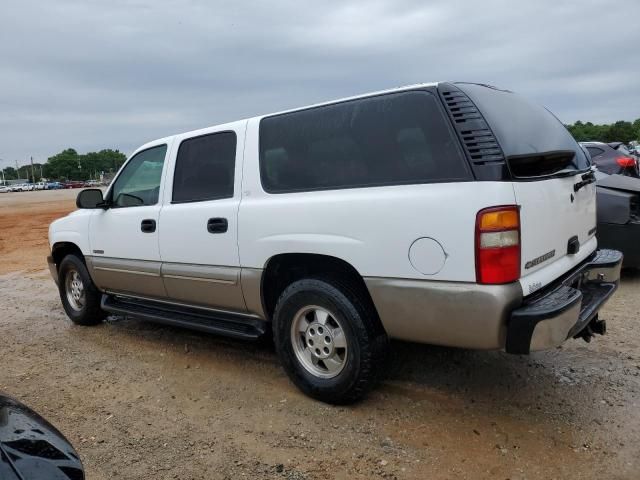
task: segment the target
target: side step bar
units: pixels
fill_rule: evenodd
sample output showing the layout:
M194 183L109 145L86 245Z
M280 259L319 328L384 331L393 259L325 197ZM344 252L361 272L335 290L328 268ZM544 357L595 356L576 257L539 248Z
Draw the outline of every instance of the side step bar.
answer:
M175 326L247 340L256 340L265 333L268 326L267 322L251 316L224 312L212 311L188 307L112 295L103 294L101 302L101 309L114 314L128 315L155 322Z

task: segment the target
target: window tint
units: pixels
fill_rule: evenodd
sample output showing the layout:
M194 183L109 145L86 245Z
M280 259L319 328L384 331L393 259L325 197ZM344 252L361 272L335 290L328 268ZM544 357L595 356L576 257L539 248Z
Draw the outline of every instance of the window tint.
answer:
M525 98L511 92L476 84L457 83L456 87L466 93L477 107L491 128L509 162L512 172L511 158L518 160L528 157L532 160L528 169L531 175L535 176L535 157L541 162L541 174L550 174L547 154L554 155L559 152L572 152L574 156L568 166L564 161L565 154L557 157L561 161L555 164L564 169L582 170L589 167L588 159L573 137L557 118L544 107L530 102Z
M233 197L234 191L234 173L236 149L236 134L232 132L222 132L184 140L180 145L177 156L173 187L173 199L173 203L200 201Z
M433 95L419 91L367 98L265 118L260 123L260 161L262 184L266 191L274 193L381 185L409 184L470 179L470 173L457 143Z
M594 158L604 153L604 150L596 147L587 147L587 149L592 158Z
M161 145L140 152L131 158L115 181L110 194L114 207L125 207L149 205L157 204L161 178L167 146Z

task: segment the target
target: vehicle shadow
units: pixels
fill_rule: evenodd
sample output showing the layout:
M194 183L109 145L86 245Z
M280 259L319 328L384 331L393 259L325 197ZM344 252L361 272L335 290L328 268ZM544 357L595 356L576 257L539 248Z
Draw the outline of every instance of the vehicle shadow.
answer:
M583 347L581 341L573 340L577 346L536 353L526 356L511 355L500 351L477 351L392 341L381 372L381 385L375 390L384 396L393 395L411 401L434 400L434 393L466 403L475 403L475 409L500 411L504 412L521 410L542 411L548 417L550 408L560 417L591 421L590 414L572 407L577 400L586 405L599 405L602 394L600 388L592 388L605 382L612 371L598 367L599 361L592 351ZM228 361L259 370L268 365L274 375L284 375L280 368L273 344L269 339L252 342L236 340L131 318L110 317L109 321L122 333L133 338L138 342L149 342L156 348L184 350L197 353L201 361L209 362ZM366 403L384 401L374 394ZM548 405L541 409L542 398Z

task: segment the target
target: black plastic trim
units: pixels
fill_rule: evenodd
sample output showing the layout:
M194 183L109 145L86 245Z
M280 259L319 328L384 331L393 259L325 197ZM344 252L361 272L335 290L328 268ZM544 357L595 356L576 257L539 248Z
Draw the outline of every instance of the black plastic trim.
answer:
M124 315L130 315L159 323L247 340L256 340L266 333L267 326L266 322L251 316L228 312L210 311L201 309L158 302L104 294L101 301L101 308L107 312Z
M520 354L526 354L530 353L530 344L536 326L539 322L553 318L558 316L582 301L582 295L581 291L570 287L562 286L553 292L537 301L513 311L510 318L509 327L507 330L506 349L507 353Z
M511 176L508 169L503 151L489 125L478 108L468 96L453 84L449 83L439 83L438 92L469 163L472 168L476 180L493 181L499 181L510 180Z

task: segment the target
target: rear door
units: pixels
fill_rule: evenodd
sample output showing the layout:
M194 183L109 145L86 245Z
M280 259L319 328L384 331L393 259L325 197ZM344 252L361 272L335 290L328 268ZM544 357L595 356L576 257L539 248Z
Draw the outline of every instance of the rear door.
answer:
M520 206L521 228L521 282L525 295L533 292L552 281L584 260L596 247L596 204L595 200L596 190L595 183L589 184L574 192L574 186L583 180L579 174L574 176L527 182L522 181L513 183L516 201Z
M174 145L175 160L168 176L164 206L160 214L160 252L162 259L162 276L169 299L184 303L234 311L245 311L245 305L240 283L240 267L238 250L237 217L240 198L241 171L246 122L242 121L176 137Z
M520 207L521 241L521 284L525 295L530 294L554 280L581 262L596 249L595 229L596 225L596 194L595 183L591 183L591 165L585 153L558 119L545 108L529 102L517 94L480 85L462 84L458 87L467 94L480 110L497 139L505 159L514 190L516 202Z

